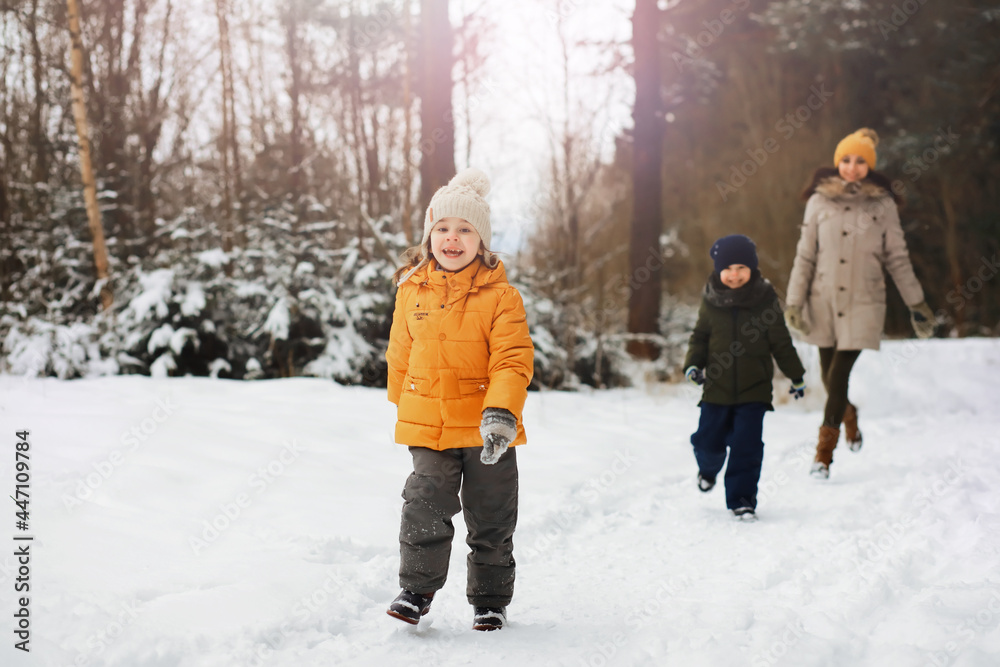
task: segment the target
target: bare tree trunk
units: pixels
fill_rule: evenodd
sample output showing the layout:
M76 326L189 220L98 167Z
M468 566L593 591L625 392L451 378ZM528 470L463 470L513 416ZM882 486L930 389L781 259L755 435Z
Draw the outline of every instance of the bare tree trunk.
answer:
M595 324L594 333L596 340L595 362L593 376L594 386L599 389L605 388L603 373L604 351L604 338L605 318L598 315L595 319ZM598 269L597 273L596 290L596 303L604 305L605 301L605 273L603 263Z
M349 117L354 145L352 152L358 180L358 200L359 214L357 218L356 236L359 240L365 238L367 225L364 218L371 215L375 205L371 198L371 186L367 160L368 156L368 142L362 112L362 78L360 68L360 53L353 39L348 45L348 83L349 87L348 94L350 109ZM354 4L352 2L350 20L352 24L351 34L353 34L353 22L356 16ZM365 248L363 243L358 246L364 256Z
M375 217L381 217L388 209L388 203L386 199L387 191L382 185L383 178L379 156L379 137L381 128L378 116L378 108L372 108L370 114L370 120L372 131L370 140L366 141L366 161L368 173L369 200L372 204L371 214ZM376 67L376 63L372 62L372 68Z
M44 92L44 66L42 53L38 38L37 24L38 0L32 0L29 22L30 38L32 50L32 69L35 100L32 109L30 125L31 143L34 155L34 167L32 177L35 184L47 182L49 169L48 164L49 151L47 145L46 134L43 127L43 111L46 103Z
M6 182L7 177L5 163L0 158L0 223L3 223L6 230L9 221L10 211Z
M5 248L6 252L0 253L0 303L7 301L10 297L9 293L11 281L10 276L15 257L13 251L14 245L13 241L14 231L10 213L10 208L6 184L7 176L5 163L2 159L2 154L0 154L0 240L0 247Z
M302 91L302 65L299 54L299 5L298 0L289 0L287 13L285 18L286 38L286 48L291 79L288 91L291 102L292 127L289 139L290 143L290 172L291 178L290 187L297 212L302 200L302 176L304 155L302 141L301 99Z
M6 163L3 152L0 152L0 238L2 242L0 246L4 250L0 255L0 302L6 301L8 297L10 265L13 259L13 233L10 217L10 206L7 191L7 177Z
M566 257L562 266L563 274L562 287L566 328L564 345L567 352L567 368L575 374L578 330L580 324L579 310L580 287L580 223L579 204L576 193L573 163L574 157L574 137L572 132L570 102L571 97L569 64L570 60L570 44L565 29L565 18L556 5L557 29L561 50L563 77L562 81L563 91L562 174L561 213L560 227L564 223L568 240L565 251ZM553 170L558 173L557 167Z
M411 83L412 79L411 56L412 23L411 0L403 0L404 22L404 42L405 46L404 65L404 102L403 106L404 122L403 154L405 158L403 164L403 217L402 226L405 237L409 243L416 242L412 221L413 207L411 196L413 171L411 162L412 144L412 96Z
M118 205L109 209L103 217L110 234L118 240L117 249L123 258L132 252L131 242L140 236L135 217L135 172L129 149L129 135L133 128L130 123L129 107L134 83L139 80L140 55L143 44L143 30L148 4L147 0L135 0L134 4L121 0L106 0L101 5L101 12L92 14L103 19L103 29L91 51L103 61L103 68L89 74L87 81L91 91L89 112L101 130L92 140L92 153L97 162L96 170L102 174L102 188L116 193ZM134 10L131 19L125 15L129 6ZM84 66L90 68L89 54L85 59Z
M471 57L467 48L462 48L460 54L462 67L461 68L462 98L463 110L465 121L465 162L466 166L470 165L471 159L472 142L470 89L471 83L470 70L471 66ZM469 18L465 11L464 1L460 6L463 23L461 28L463 37L463 43L468 44Z
M958 249L958 217L955 211L950 180L947 173L943 173L941 179L941 201L946 223L945 238L945 252L948 262L952 286L956 293L960 294L964 293L962 282L962 272ZM953 309L955 329L961 336L966 313L966 307Z
M636 89L636 97L633 111L634 127L633 158L633 214L629 258L631 291L629 301L628 332L634 336L628 343L628 351L634 356L645 359L655 359L660 352L648 336L657 334L662 287L661 282L662 259L659 244L659 237L662 227L662 151L664 124L660 87L661 83L660 50L657 36L660 24L660 11L655 0L636 0L633 25L634 74Z
M71 86L74 115L80 150L80 161L82 181L89 224L93 239L95 268L97 280L101 285L100 293L103 309L107 310L113 304L113 293L111 288L106 244L97 197L96 184L91 158L86 107L82 85L84 61L77 0L67 0L68 18L72 50Z
M374 218L380 217L389 208L385 198L387 191L382 186L383 179L379 156L379 140L381 128L378 115L379 111L377 105L369 110L367 123L364 111L365 102L364 95L364 84L369 79L361 77L361 71L351 71L356 77L356 85L354 89L356 94L357 116L361 133L360 138L364 155L368 209L368 214ZM371 54L369 65L372 78L378 80L378 59L375 54ZM357 63L360 65L360 56Z
M154 154L162 132L166 104L161 104L161 98L166 51L170 40L170 31L173 1L167 0L155 81L150 89L148 104L141 98L142 115L139 122L138 135L141 150L139 155L137 188L137 215L143 242L141 248L148 253L155 241L157 199L154 195L152 183L156 174Z
M229 6L227 3L223 15L226 49L226 57L228 76L224 84L224 95L228 97L228 109L230 116L228 124L229 132L228 143L231 154L232 164L231 170L233 183L233 198L237 208L237 215L234 221L235 227L233 233L234 243L242 246L246 246L246 235L247 213L242 165L240 155L235 108L235 75L233 64L229 20Z
M563 193L568 235L568 260L569 280L567 287L573 293L579 283L580 253L579 204L574 181L574 138L571 126L571 110L570 71L569 67L570 57L570 48L569 39L564 30L564 16L558 12L558 31L562 54L563 76L563 108L564 112L563 125ZM574 294L570 297L574 300L579 296Z
M231 140L232 134L230 124L233 118L230 107L233 102L231 95L232 89L231 52L227 19L228 9L225 0L216 0L216 10L219 34L220 58L220 67L222 79L222 133L220 140L223 178L222 189L222 249L227 255L231 253L233 246L233 233L232 180L230 166ZM232 262L226 262L225 269L227 275L232 276Z
M250 138L250 152L255 153L270 145L270 138L264 121L266 105L265 78L264 49L260 42L258 31L254 30L249 21L243 21L239 27L241 36L248 49L248 67L241 77L241 82L247 98Z
M230 114L228 143L232 159L232 170L234 189L233 194L237 208L237 215L234 225L238 221L234 233L234 241L241 246L246 246L247 212L244 199L244 189L242 165L240 157L235 109L235 88L231 46L229 42L229 26L226 18L226 37L228 56L228 86L225 92L229 98L228 109Z
M453 85L453 32L449 21L447 0L421 0L421 72L420 87L421 109L421 135L420 148L422 155L420 168L422 206L426 207L435 191L448 182L455 172L454 116L452 107Z

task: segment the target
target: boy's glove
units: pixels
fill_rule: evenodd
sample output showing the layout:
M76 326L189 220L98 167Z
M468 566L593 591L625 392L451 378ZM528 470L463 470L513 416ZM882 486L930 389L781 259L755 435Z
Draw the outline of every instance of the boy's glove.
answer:
M517 434L517 421L513 413L505 409L489 407L483 410L480 431L483 441L483 448L480 458L482 463L489 465L495 464L504 453Z
M910 308L911 322L914 331L918 338L925 339L933 336L935 325L935 315L924 301Z
M797 400L804 397L806 386L803 379L793 380L789 393L790 394L794 395L795 400Z
M685 371L685 378L691 383L699 386L704 384L705 380L704 372L700 369L694 366L690 366Z
M810 327L804 322L801 307L797 305L788 305L785 310L784 315L787 325L798 332L803 335L808 335L810 331Z

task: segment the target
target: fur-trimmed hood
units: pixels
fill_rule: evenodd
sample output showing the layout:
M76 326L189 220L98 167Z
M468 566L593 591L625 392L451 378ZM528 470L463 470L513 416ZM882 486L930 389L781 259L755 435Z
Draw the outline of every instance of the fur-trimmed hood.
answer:
M890 192L880 185L867 179L850 183L839 176L831 176L821 180L815 187L815 192L831 200L862 199L876 199L891 196Z
M808 185L801 193L802 201L808 201L812 195L818 192L826 199L833 201L843 201L847 199L877 199L888 196L894 201L897 207L901 207L905 204L902 194L893 190L893 181L883 174L871 169L861 182L849 183L840 177L839 170L835 167L819 167L813 173Z

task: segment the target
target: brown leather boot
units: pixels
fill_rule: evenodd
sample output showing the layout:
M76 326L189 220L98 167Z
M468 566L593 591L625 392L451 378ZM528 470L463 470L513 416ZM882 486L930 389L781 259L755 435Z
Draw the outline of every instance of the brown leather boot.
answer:
M837 445L840 434L840 429L824 425L820 427L817 447L813 465L810 471L811 474L825 479L829 477L829 467L832 463L833 457L833 452Z
M850 450L856 452L861 449L863 442L863 437L858 426L858 412L856 406L848 402L843 419L843 424L845 432L845 440Z

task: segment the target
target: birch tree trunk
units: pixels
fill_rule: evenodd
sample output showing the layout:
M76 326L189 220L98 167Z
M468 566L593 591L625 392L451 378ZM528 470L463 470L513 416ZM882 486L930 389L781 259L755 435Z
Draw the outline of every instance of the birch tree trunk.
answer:
M103 310L107 310L113 304L113 294L110 282L107 251L97 196L96 183L91 157L86 106L83 89L84 59L77 0L67 0L69 30L71 41L71 82L72 104L79 145L79 153L82 182L88 220L93 240L95 269L97 281L101 285L100 293Z

